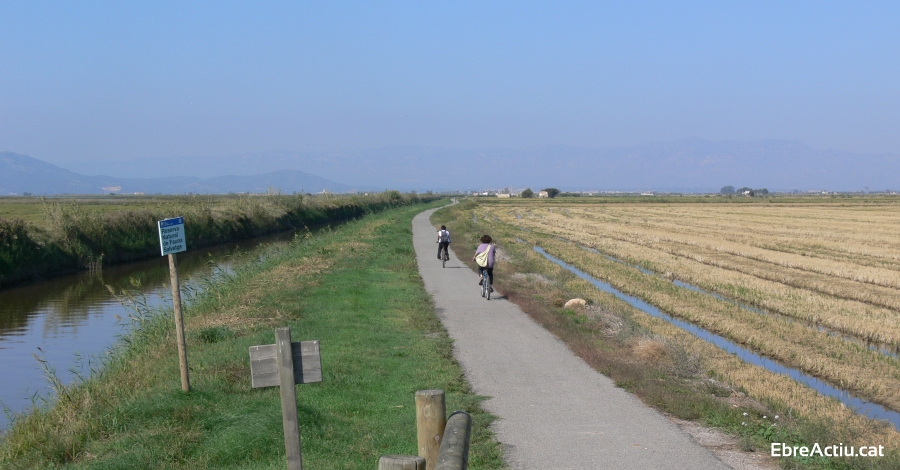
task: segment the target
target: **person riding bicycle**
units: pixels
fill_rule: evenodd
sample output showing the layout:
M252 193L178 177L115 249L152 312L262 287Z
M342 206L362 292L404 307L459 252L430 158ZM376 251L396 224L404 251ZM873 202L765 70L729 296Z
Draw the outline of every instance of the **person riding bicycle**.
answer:
M490 285L492 286L494 278L493 277L493 270L495 263L495 248L491 243L493 238L488 235L484 235L480 238L481 244L477 249L473 258L474 262L479 254L488 250L487 261L487 265L483 267L479 266L479 273L482 274L482 278L479 282L479 285L482 285L483 279L483 272L487 273Z
M445 225L441 225L441 229L437 233L437 242L439 245L437 256L438 260L442 259L442 250L447 250L450 243L451 243L450 236L450 232L447 230Z

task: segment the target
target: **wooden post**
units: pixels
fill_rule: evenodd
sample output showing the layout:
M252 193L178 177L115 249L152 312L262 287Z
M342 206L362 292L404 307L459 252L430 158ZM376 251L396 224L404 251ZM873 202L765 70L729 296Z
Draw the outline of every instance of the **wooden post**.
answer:
M249 347L252 388L279 386L283 416L283 427L288 468L290 470L302 470L302 461L295 384L322 382L322 367L318 340L291 343L290 328L277 328L275 332L276 340L275 344L253 346Z
M187 393L190 389L189 374L182 311L179 280L177 269L177 261L176 254L168 254L171 285L175 316L177 345L180 365L180 370L182 390Z
M441 443L438 458L436 464L436 470L466 470L468 467L468 456L471 436L472 424L472 419L470 415L463 411L456 411L450 415L447 421L444 436Z
M426 462L424 458L418 456L396 455L385 455L380 457L378 466L378 470L426 470Z
M278 366L278 374L280 382L280 391L283 419L283 427L288 470L302 470L302 459L297 407L295 383L293 353L292 352L290 328L276 328L276 358Z
M426 470L435 470L438 454L446 423L445 394L443 390L424 390L416 392L415 396L417 429L418 455L424 458L426 462Z

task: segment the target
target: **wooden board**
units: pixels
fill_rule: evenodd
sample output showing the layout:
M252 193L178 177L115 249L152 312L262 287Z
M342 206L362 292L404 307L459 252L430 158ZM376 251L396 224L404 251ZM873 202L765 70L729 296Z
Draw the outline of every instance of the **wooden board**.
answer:
M294 368L294 379L296 384L322 382L322 373L321 360L318 340L291 343ZM275 344L269 345L253 346L249 348L250 355L252 388L280 386Z

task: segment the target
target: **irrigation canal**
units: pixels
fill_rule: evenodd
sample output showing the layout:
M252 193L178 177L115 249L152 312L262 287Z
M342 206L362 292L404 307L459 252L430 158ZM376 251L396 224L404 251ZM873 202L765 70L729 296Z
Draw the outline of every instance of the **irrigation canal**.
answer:
M823 381L794 368L787 367L771 359L762 356L732 342L723 337L708 331L686 321L675 318L661 311L656 307L636 297L623 293L604 281L599 280L560 259L548 254L539 245L532 248L541 255L591 283L600 290L612 294L638 309L654 317L662 319L689 332L700 339L707 341L749 363L763 367L768 370L779 374L786 375L826 396L833 397L858 413L871 418L889 421L896 429L900 430L900 413L854 396Z
M167 257L157 258L105 268L99 273L80 273L0 290L0 378L0 403L9 411L19 413L30 407L33 400L41 396L52 396L52 391L39 358L56 371L57 378L67 384L79 376L88 376L92 366L96 368L98 360L127 328L132 309L125 306L107 290L109 286L119 292L123 289L142 293L149 307L171 302ZM214 269L227 271L233 266L236 252L249 259L258 258L262 245L285 244L293 238L293 231L185 252L177 256L183 293L200 288L200 281L213 273ZM0 431L10 424L6 413L0 413Z
M801 322L807 326L815 328L831 336L840 338L844 341L852 342L884 355L900 360L900 355L897 348L877 342L865 341L826 327L778 313L768 311L732 299L709 290L704 289L676 279L671 282L677 286L710 296L748 311L763 315L773 316L791 322ZM662 274L600 252L595 248L580 246L585 250L602 256L608 260L634 268L645 274L656 276L662 276ZM567 240L560 238L561 241L569 242Z

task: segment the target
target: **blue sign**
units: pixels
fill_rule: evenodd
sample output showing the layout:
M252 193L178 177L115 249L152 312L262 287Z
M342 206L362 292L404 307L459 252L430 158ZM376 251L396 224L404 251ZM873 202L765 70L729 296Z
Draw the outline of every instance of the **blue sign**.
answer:
M186 251L186 240L184 228L184 221L183 217L177 217L158 221L158 225L160 241L161 255L164 256L181 252Z

